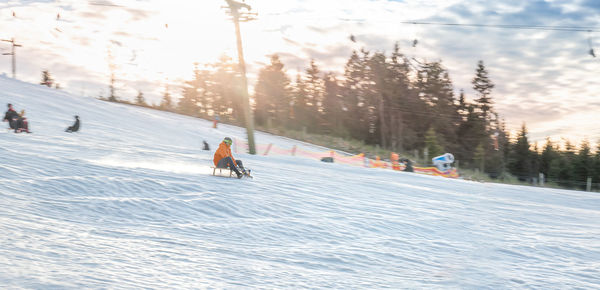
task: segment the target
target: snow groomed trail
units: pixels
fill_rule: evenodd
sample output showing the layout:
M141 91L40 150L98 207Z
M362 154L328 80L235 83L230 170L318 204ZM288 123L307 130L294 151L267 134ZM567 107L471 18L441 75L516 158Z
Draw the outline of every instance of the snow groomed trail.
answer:
M475 289L534 288L543 289L600 288L600 196L593 193L473 182L378 169L361 168L291 156L235 155L254 171L255 179L242 180L210 177L212 153L200 150L204 139L214 148L224 136L245 140L245 129L225 125L213 130L209 121L159 111L99 101L0 77L0 106L12 102L17 110L25 109L34 134L15 134L2 129L0 135L0 288L178 288L368 288L468 288ZM258 132L257 143L272 143L284 148L308 145ZM71 134L63 132L73 121L73 114L82 117L82 132Z

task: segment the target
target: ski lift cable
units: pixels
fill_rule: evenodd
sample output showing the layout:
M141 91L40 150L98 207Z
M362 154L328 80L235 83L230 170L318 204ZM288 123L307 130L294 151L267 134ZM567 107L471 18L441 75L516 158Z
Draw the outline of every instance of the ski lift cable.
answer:
M593 32L600 32L600 28L591 26L557 26L535 25L517 25L495 24L473 24L451 23L426 22L410 21L402 21L398 23L404 24L427 25L449 26L468 27L500 28L505 29L513 29L536 30L563 31L570 31Z
M118 7L124 7L126 6L120 5L118 5L110 2L96 1L91 1L87 4L97 6Z
M538 30L569 31L596 32L600 32L600 27L594 26L562 26L540 25L507 24L478 24L456 23L431 22L421 21L416 21L401 21L396 23L404 24L423 25L453 26L460 27L476 27L491 28L514 29ZM339 18L339 20L350 22L365 22L367 19L361 19ZM393 20L379 20L377 21L394 22Z

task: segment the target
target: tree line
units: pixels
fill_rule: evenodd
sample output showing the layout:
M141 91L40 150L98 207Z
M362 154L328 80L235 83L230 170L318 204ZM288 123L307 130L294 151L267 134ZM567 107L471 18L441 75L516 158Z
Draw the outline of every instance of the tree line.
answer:
M600 178L600 148L596 148L594 155L587 140L578 149L568 141L563 149L549 140L542 149L528 141L525 123L517 136L511 137L495 108L492 96L494 85L483 62L479 61L475 67L471 84L475 93L470 102L462 89L457 95L447 68L439 61L419 61L404 55L396 44L390 53L363 50L351 52L341 75L322 71L314 60L292 80L286 72L284 65L277 54L272 55L269 63L260 69L255 87L252 105L256 124L260 127L298 130L363 141L367 144L375 144L384 149L405 154L416 152L432 157L448 152L453 153L461 168L475 169L497 178L516 177L523 181L534 181L542 172L547 179L566 187L581 187L591 176L596 184ZM230 57L224 56L216 62L207 65L202 69L195 65L192 78L183 84L182 97L176 102L166 90L160 105L154 108L202 118L211 118L218 115L222 121L243 126L242 87L237 65ZM141 91L133 104L147 106ZM118 101L112 89L109 101Z

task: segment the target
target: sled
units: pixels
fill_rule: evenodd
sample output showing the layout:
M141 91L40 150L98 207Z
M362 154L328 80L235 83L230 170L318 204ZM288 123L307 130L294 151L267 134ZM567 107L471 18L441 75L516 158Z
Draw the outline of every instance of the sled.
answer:
M237 178L237 177L232 169L226 168L211 167L209 168L213 169L212 175L214 176L223 177L233 178ZM250 169L246 169L245 174L244 172L243 177L252 178L254 177L250 175L251 170Z

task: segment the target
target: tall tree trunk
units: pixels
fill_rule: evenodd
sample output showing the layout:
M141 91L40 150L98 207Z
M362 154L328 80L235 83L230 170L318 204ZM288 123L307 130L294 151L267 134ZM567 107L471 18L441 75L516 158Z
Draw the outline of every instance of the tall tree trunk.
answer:
M398 136L398 134L396 128L397 127L396 118L394 111L393 110L390 114L390 147L392 151L397 152Z
M395 148L396 152L402 152L403 150L403 129L402 112L399 110L397 110L394 115L396 116L394 120L396 123L396 127L395 131L397 135L397 140Z
M384 98L383 94L380 94L379 107L379 111L380 139L381 147L383 148L387 148L386 135L387 131L385 119L384 104Z

